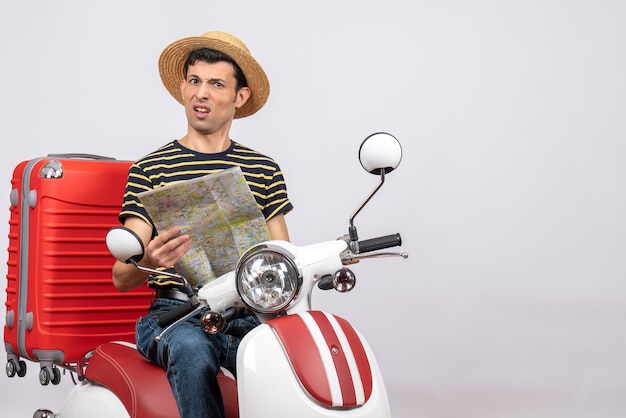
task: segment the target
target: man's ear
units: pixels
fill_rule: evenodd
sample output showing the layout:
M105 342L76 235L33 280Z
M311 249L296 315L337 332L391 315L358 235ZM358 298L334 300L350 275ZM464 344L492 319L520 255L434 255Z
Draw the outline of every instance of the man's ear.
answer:
M239 108L245 104L249 98L251 94L251 90L247 87L242 87L236 94L235 102L236 108Z

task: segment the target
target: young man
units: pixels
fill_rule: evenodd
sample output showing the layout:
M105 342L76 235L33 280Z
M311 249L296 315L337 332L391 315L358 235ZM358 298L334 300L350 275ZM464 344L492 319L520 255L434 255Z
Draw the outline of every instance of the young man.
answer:
M241 168L258 206L264 215L272 239L289 240L284 216L292 207L280 168L271 158L231 140L229 133L233 119L252 115L264 105L269 95L269 82L262 68L239 39L227 33L215 31L175 41L164 49L159 60L159 70L163 83L172 96L183 105L188 122L186 135L165 145L133 164L130 171L119 221L137 233L144 243L145 255L139 264L151 268L174 266L191 247L190 237L175 228L165 231L156 231L150 218L137 197L138 193L237 166ZM236 349L242 336L259 323L253 315L241 317L229 323L223 332L213 336L206 335L198 325L198 318L193 318L169 332L157 344L154 337L162 331L156 320L157 315L183 303L185 297L176 291L176 284L141 272L127 264L116 262L113 268L113 282L118 289L125 291L146 284L156 289L156 298L148 313L137 322L137 348L144 356L165 369L182 418L224 417L224 408L216 377L221 365L235 373Z

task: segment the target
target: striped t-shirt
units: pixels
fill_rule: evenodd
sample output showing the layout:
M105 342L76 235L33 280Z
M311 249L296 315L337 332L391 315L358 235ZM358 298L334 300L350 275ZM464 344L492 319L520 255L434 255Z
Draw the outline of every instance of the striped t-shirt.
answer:
M214 154L207 154L196 152L181 145L178 141L174 140L137 161L130 168L121 212L119 218L122 223L128 216L138 216L154 226L145 209L137 197L138 193L228 169L236 166L240 167L259 208L268 221L276 215L288 213L293 207L288 197L286 186L281 169L274 160L258 152L232 141L230 146L225 152Z

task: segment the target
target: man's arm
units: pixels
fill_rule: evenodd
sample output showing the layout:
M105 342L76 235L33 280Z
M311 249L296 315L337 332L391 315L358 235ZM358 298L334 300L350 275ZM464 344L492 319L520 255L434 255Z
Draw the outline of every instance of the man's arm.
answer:
M276 240L280 240L289 241L289 236L287 226L283 214L280 214L267 221L267 225L269 230L271 239Z
M152 239L152 227L139 217L128 217L123 225L136 233L141 239L145 249L143 259L138 263L142 266L154 269L160 267L170 267L180 260L185 253L191 248L191 238L186 234L180 234L179 228L175 227L163 233ZM131 264L116 261L112 269L113 283L119 290L124 292L140 286L144 284L150 274L138 270Z

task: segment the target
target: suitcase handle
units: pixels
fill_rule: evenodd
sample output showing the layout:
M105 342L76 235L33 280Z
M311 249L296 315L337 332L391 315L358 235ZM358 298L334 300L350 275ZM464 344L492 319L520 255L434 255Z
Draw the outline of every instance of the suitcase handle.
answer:
M100 155L84 153L64 153L62 154L48 154L48 157L55 158L62 158L83 159L106 160L108 161L113 160L117 160L112 157L108 157Z

